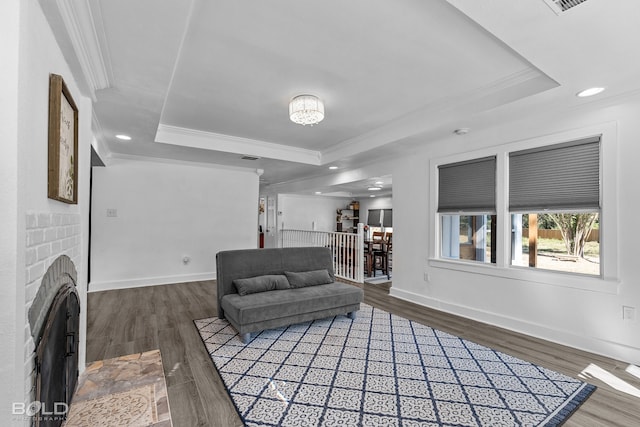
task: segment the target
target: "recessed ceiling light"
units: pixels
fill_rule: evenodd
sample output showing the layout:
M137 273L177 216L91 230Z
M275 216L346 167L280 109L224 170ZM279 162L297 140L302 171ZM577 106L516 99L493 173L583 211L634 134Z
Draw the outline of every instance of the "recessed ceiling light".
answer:
M576 96L581 97L587 97L596 95L604 91L606 89L602 87L591 87L593 88L586 89L576 94Z
M377 185L381 185L384 183L381 181L376 181L375 184Z
M377 187L368 187L368 190L371 191L379 191L383 188Z
M376 196L372 194L373 195L368 196L372 198L376 197Z
M115 135L116 138L122 140L128 141L132 139L129 135L121 134L117 134L119 135Z
M329 168L330 170L334 170L338 169L338 166L330 166Z
M316 191L315 194L318 195L322 194L322 192L320 191Z

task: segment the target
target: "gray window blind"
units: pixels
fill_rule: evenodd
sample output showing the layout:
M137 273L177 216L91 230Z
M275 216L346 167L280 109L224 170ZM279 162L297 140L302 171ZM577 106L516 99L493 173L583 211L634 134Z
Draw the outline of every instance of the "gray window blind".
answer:
M462 162L443 165L439 166L438 212L495 212L496 188L496 156L489 157Z
M586 139L510 153L509 164L509 207L510 211L529 212L551 210L599 209L600 167L600 136Z
M386 227L392 227L392 209L384 209L383 212L383 226Z
M379 227L381 223L381 216L382 210L378 209L372 210L371 208L369 211L368 209L367 225L372 226L377 226Z

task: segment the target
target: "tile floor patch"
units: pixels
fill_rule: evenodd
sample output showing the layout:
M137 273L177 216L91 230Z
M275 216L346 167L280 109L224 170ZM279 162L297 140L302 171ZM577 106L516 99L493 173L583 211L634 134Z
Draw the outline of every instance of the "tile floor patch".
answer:
M154 409L155 393L152 384L127 391L110 394L97 398L78 402L72 405L65 425L66 427L103 426L118 426L145 427L157 422L157 415Z
M159 349L146 352L128 355L94 362L88 365L78 380L78 385L71 404L67 420L63 425L66 427L85 426L99 427L118 426L144 427L148 426L163 427L170 427L172 424L161 356Z

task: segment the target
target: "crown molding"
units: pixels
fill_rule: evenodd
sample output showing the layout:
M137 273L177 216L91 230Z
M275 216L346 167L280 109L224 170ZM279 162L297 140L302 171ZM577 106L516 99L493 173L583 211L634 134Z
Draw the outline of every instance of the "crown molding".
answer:
M217 163L202 162L187 160L179 160L167 157L162 157L134 154L126 154L114 152L109 155L110 163L106 166L115 166L121 164L133 163L146 164L151 163L169 165L178 165L192 167L197 167L209 169L225 170L255 174L259 177L263 170L249 167L235 166Z
M236 153L240 155L247 155L313 165L321 165L321 152L258 140L238 137L161 124L160 123L155 138L155 142L231 153Z
M108 55L105 55L100 46L99 33L104 39L104 30L102 24L102 19L99 6L92 10L88 0L57 0L57 5L63 22L90 91L92 99L96 100L95 91L111 87L112 79L111 66Z
M110 161L111 155L111 151L108 146L105 142L102 137L103 133L101 125L99 120L96 114L95 109L92 109L92 124L93 138L92 145L94 149L104 163L108 166Z
M557 82L536 68L531 66L514 73L507 75L488 84L470 91L438 99L419 109L396 119L383 126L332 146L322 152L323 163L329 163L395 142L427 131L450 121L454 118L458 120L465 115L475 114L479 111L487 110L532 95L559 85Z
M267 184L265 188L276 193L295 193L307 191L311 188L317 188L332 187L368 179L374 176L378 176L391 174L393 166L389 159L384 158L356 168L340 171L336 173L318 175L305 178ZM384 196L385 192L381 194L376 194L376 197Z

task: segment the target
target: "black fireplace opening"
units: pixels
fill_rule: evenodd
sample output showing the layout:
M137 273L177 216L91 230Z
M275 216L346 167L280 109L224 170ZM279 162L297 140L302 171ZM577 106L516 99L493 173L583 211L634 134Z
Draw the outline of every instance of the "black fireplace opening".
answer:
M74 285L68 284L60 288L53 301L48 313L42 336L36 347L36 395L35 402L39 402L39 411L34 415L35 426L58 427L66 418L76 385L78 376L78 347L80 308L77 292Z
M33 386L29 405L25 415L32 417L32 425L36 426L59 427L66 418L78 379L78 359L80 316L80 301L76 287L77 273L74 263L67 255L61 255L53 261L43 277L37 293L29 309L28 315L31 332L35 346L34 355Z

